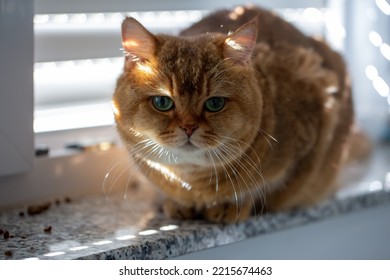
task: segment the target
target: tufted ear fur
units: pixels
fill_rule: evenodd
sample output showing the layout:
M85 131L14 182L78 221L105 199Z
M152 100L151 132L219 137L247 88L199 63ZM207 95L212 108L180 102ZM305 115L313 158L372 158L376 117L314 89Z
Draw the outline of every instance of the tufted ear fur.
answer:
M132 65L137 61L151 60L153 58L156 48L156 40L154 36L141 24L133 18L126 18L122 24L122 43L124 50L126 54L126 62L125 69L131 69Z
M254 47L256 43L258 28L258 21L257 17L249 22L243 25L225 39L224 48L224 57L232 59L236 62L244 64L248 63L251 57Z

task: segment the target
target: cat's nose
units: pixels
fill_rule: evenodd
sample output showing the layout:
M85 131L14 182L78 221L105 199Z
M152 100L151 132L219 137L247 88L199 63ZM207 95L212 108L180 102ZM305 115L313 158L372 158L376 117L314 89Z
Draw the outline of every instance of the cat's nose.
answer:
M180 128L183 129L188 137L192 137L191 136L193 133L198 127L197 125L189 124L185 125L181 125Z

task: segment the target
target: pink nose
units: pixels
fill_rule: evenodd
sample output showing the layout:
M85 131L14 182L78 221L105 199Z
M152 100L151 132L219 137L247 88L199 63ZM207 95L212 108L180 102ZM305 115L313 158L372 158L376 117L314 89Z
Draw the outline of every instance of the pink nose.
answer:
M184 130L187 136L190 137L193 133L198 127L197 125L193 125L190 124L186 125L181 125L180 128Z

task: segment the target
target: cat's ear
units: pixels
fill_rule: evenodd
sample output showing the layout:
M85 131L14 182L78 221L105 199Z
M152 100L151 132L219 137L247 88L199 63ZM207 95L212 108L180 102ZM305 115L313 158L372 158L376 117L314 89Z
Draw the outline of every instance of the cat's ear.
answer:
M245 64L249 62L256 42L258 30L258 19L257 17L252 20L239 28L233 33L226 38L224 44L224 54L225 58L233 59L237 62Z
M156 48L156 40L154 36L141 24L133 18L126 18L122 24L122 43L124 50L126 54L126 64L137 61L150 60L154 55Z

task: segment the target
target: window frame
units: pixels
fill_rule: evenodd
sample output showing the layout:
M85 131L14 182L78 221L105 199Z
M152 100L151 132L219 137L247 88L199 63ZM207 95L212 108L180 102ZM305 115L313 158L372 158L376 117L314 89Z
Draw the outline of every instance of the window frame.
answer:
M33 1L25 0L16 1L10 0L3 0L0 10L0 35L1 39L0 50L0 94L1 98L0 107L0 176L2 176L29 171L33 167L34 151L33 118L33 27Z

